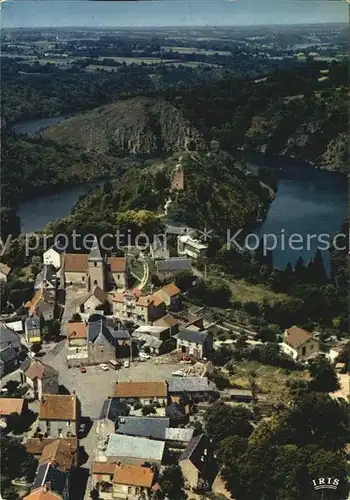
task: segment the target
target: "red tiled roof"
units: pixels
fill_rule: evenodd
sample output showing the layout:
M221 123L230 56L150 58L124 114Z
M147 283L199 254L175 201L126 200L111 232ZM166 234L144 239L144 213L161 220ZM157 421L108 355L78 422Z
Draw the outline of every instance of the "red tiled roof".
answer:
M57 375L57 372L50 366L45 364L38 360L33 360L27 370L24 372L26 377L32 380L36 379L37 378L42 379L46 377L44 376L48 376Z
M286 330L287 336L286 340L292 347L297 348L298 348L307 341L313 338L311 333L308 332L296 326L293 326L287 329Z
M87 272L88 268L88 254L71 254L67 253L64 257L64 271L67 272Z
M41 455L45 447L50 444L58 440L54 438L42 438L44 439L36 438L30 438L26 441L25 445L27 452L36 455ZM75 453L77 449L77 438L62 438L61 440L68 444Z
M149 488L152 486L154 475L154 473L152 469L148 467L143 467L135 465L121 465L116 468L113 479L113 483L118 484L137 486Z
M55 420L76 421L77 415L77 400L76 395L64 395L48 394L44 394L40 403L39 419L44 420Z
M117 466L115 463L113 464L105 462L93 462L92 467L92 474L114 474L115 470Z
M39 459L39 464L47 462L55 463L59 466L61 470L65 471L69 471L71 469L74 462L76 450L76 446L72 445L68 443L63 439L58 439L50 443L45 446Z
M87 325L83 322L75 322L73 323L68 323L67 325L67 329L68 335L66 336L70 339L86 339L87 337Z
M46 487L44 486L32 492L22 500L61 500L62 498L61 496L51 491L47 491Z
M109 257L108 259L108 263L110 267L112 273L125 273L126 269L126 265L127 261L126 258L122 257L123 258L117 257Z
M23 410L24 400L25 399L19 398L0 398L0 416L7 416L11 414L12 413L16 413L21 414Z
M114 397L137 397L167 397L168 391L168 387L166 381L155 382L154 380L149 382L116 382Z
M166 294L170 297L177 295L182 291L174 284L176 283L169 283L169 284L163 287L160 291L165 293Z

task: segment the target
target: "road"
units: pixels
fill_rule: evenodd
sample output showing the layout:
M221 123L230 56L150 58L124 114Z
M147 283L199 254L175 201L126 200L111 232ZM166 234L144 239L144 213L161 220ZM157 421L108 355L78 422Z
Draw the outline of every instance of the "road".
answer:
M142 279L138 286L136 288L139 290L141 290L147 285L149 277L149 267L147 261L144 259L139 258L139 259L142 263L144 268L144 274Z

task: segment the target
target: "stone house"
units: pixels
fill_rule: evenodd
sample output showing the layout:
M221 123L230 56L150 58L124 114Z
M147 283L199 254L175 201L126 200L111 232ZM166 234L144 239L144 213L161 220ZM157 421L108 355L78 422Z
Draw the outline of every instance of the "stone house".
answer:
M124 402L133 405L136 403L140 403L142 405L157 404L164 408L167 404L168 394L168 386L165 380L157 382L153 381L148 382L117 382L115 388L113 396L120 402Z
M43 289L50 290L55 292L57 285L57 281L56 270L53 265L44 265L43 269L37 274L35 281L34 289L37 290Z
M115 463L103 462L93 462L91 468L91 484L92 488L96 488L99 493L99 498L103 499L105 498L112 499L113 485L113 477L117 466Z
M190 402L194 403L205 402L212 402L219 398L219 393L214 382L210 381L207 377L192 377L188 376L184 377L180 377L172 376L167 379L168 387L168 392L171 403Z
M178 334L175 336L177 344L177 351L183 355L193 356L196 359L202 359L208 355L211 351L213 347L213 339L211 334L206 331L199 332L188 329L180 329Z
M170 283L153 294L159 297L164 300L167 309L177 311L180 307L180 295L181 291L174 283Z
M46 463L39 464L36 472L36 476L33 483L31 493L26 499L29 500L55 499L70 500L69 487L69 472L63 471L60 468L55 462L44 462ZM47 496L48 494L52 496Z
M105 263L98 246L96 239L92 246L89 254L82 254L78 253L74 254L69 253L65 253L63 257L63 262L62 269L64 280L66 286L73 285L80 286L90 291L96 286L105 291Z
M85 322L77 322L72 323L67 323L67 363L68 367L72 367L83 366L88 364L88 352L87 333L88 327Z
M88 343L88 364L91 365L103 363L106 363L110 360L114 360L116 357L117 342L116 335L116 331L103 320L102 319L98 321L88 323L87 337Z
M57 271L61 268L63 255L63 250L60 249L58 245L54 245L51 247L43 253L43 262L45 266L47 266L52 265Z
M116 316L121 319L134 321L135 323L148 324L162 317L166 314L166 309L164 300L156 295L142 296L140 291L135 289L120 293L110 294L110 300L112 301L113 313Z
M128 287L128 280L129 274L126 257L112 257L108 257L107 263L108 271L108 283L110 287L114 290L121 291L125 291Z
M58 394L59 390L58 376L58 372L48 365L36 359L27 358L20 367L20 371L21 383L28 385L35 399L40 400L43 394Z
M78 307L76 312L84 314L88 316L95 312L99 308L106 304L106 305L110 305L107 300L107 295L99 286L95 286L89 295L83 298Z
M77 437L79 415L78 400L75 394L64 395L54 394L43 394L40 401L39 420L39 426L43 434L47 433L49 437L56 438Z
M160 318L152 323L153 326L162 327L164 327L168 328L171 336L176 334L178 331L180 323L180 321L170 314L166 314L166 315Z
M286 354L290 356L297 361L306 361L308 358L313 357L318 354L320 349L320 345L319 341L314 338L311 333L296 326L293 326L285 330L282 344L281 345L282 351Z
M39 464L46 463L56 463L62 471L66 472L71 471L72 468L78 464L78 456L76 443L72 443L70 439L58 439L56 440L52 440L47 444L44 447L38 461Z
M34 316L26 318L25 323L25 336L27 343L32 344L41 342L41 322L40 317L36 316Z
M187 487L194 489L198 487L201 481L204 481L210 484L214 479L217 473L217 468L214 457L212 445L207 437L203 434L201 434L192 439L186 449L181 455L178 462L183 474Z
M19 334L10 328L4 323L0 321L0 346L1 350L7 347L11 346L15 351L20 352L22 349L21 338Z
M154 472L153 468L147 467L143 467L136 465L122 465L116 467L113 477L113 498L118 499L137 500L140 498L149 499L152 492L151 490L154 480Z
M32 299L25 304L25 306L28 310L28 315L33 316L35 315L41 317L46 321L53 320L56 316L56 295L54 290L39 288L35 293Z

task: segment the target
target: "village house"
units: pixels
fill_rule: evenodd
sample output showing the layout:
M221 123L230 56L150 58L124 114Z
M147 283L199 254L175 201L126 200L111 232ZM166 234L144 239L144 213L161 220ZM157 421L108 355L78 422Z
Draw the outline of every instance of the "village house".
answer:
M166 326L144 325L142 325L135 329L133 333L133 337L138 335L139 334L145 334L153 337L159 340L164 341L168 340L171 336L170 333L170 329Z
M88 350L87 335L88 327L85 322L71 322L73 323L68 323L66 328L67 334L67 363L68 367L75 367L89 364L88 363Z
M22 348L21 339L18 333L13 330L6 325L5 323L1 322L0 323L0 345L1 349L11 346L15 351L19 352Z
M117 463L135 465L141 466L146 462L154 464L158 467L160 467L162 463L165 446L165 442L146 438L130 436L119 434L110 434L105 452L104 452L107 462L112 463Z
M97 424L97 432L100 436L103 435L107 436L112 433L115 433L115 425L118 418L129 414L129 406L125 403L119 402L116 398L110 397L104 401L100 415Z
M333 345L330 349L328 354L328 358L332 364L336 362L338 357L347 352L349 352L350 348L350 342L342 342L341 344Z
M35 456L39 462L45 448L49 445L54 443L58 441L57 438L46 438L41 436L37 437L27 438L24 443L27 452ZM74 460L74 464L77 465L78 451L78 441L76 437L72 437L74 438L69 438L59 439L59 441L63 441L65 444L69 445L71 451L75 456Z
M160 318L166 314L166 309L164 300L156 295L142 296L139 290L133 290L120 293L111 294L111 298L113 306L113 314L119 318L125 320L129 320L143 324L148 324Z
M178 331L180 321L170 314L166 314L166 315L153 322L152 325L158 327L165 327L169 329L170 336L171 336L175 335Z
M149 499L152 492L152 487L154 480L154 472L153 468L134 465L123 465L116 467L113 478L113 499L134 500L139 500L140 498Z
M66 500L70 500L69 489L69 473L61 470L57 464L53 462L44 462L46 463L39 464L37 469L36 474L30 495L24 498L31 500L51 498L49 497L42 496L42 492L57 495L52 497L53 499L58 497L59 499Z
M127 261L125 257L108 257L107 263L108 271L108 283L110 287L114 290L124 292L128 287L129 272L128 270Z
M195 489L203 482L211 484L215 477L217 472L217 467L215 461L211 444L208 438L203 433L193 438L186 449L180 457L178 462L188 488Z
M159 290L153 294L158 296L164 300L166 307L170 310L177 311L180 307L180 295L181 291L174 283L170 283Z
M154 260L162 259L166 259L170 257L170 252L168 248L167 247L167 243L165 238L162 239L156 236L155 236L153 241L151 245L150 246L150 250L151 258Z
M27 343L32 344L41 342L41 322L40 317L36 316L34 316L26 318L25 323L25 336Z
M51 486L48 482L45 486L38 488L34 490L27 496L25 496L23 500L63 500L63 497L59 494L58 493L51 490ZM66 495L65 500L68 500Z
M195 403L204 401L211 402L218 398L219 394L214 382L210 381L207 377L180 377L172 376L167 379L168 387L168 392L171 402L180 403L185 397L186 401Z
M195 259L202 258L206 256L207 248L208 250L208 245L188 234L178 236L177 241L177 250L179 256L186 256Z
M167 404L168 392L168 387L166 381L151 381L147 382L116 382L115 388L113 396L120 402L124 402L133 406L137 403L143 405L153 405L157 406L157 414L165 414L165 408Z
M167 259L156 261L156 268L157 272L165 274L165 275L170 273L173 274L186 270L190 270L192 266L192 260L187 258L181 257L168 257Z
M24 305L28 310L28 316L36 316L43 317L44 320L47 321L54 319L56 315L56 300L55 291L47 289L39 288L35 293L31 301L29 301Z
M116 336L116 332L113 327L109 326L105 320L101 319L101 320L88 323L87 337L88 343L88 364L91 365L105 363L116 358L117 341Z
M112 499L113 485L113 477L117 466L115 463L101 462L93 462L91 468L91 484L92 488L96 488L98 490L99 496L98 498L105 499Z
M66 286L73 285L80 286L86 289L90 292L96 286L105 291L105 263L100 251L96 239L93 243L89 254L82 254L78 253L74 254L69 253L65 253L63 257L63 265L62 265L64 281Z
M56 270L57 271L61 268L63 256L63 250L59 248L61 247L57 244L51 247L43 253L43 262L45 266L49 266L49 265L53 266Z
M7 282L8 276L10 274L11 270L11 268L5 264L0 262L0 282Z
M77 455L77 448L76 444L70 442L70 440L64 439L58 439L52 441L45 445L41 454L38 460L39 464L46 463L55 463L59 466L60 470L66 472L71 471L72 468L78 464Z
M177 344L177 351L183 355L192 356L196 359L202 359L206 357L211 351L213 347L213 339L211 334L206 331L199 332L188 329L180 329L178 334L175 336Z
M19 362L19 352L10 345L0 350L0 377L9 373L17 369Z
M320 345L319 341L314 338L311 333L296 326L293 326L285 330L282 345L281 343L282 350L284 353L290 356L297 361L306 361L308 358L313 357L318 354L320 349Z
M139 351L143 351L149 353L157 355L172 351L176 345L176 341L171 337L169 328L165 327L161 327L145 325L142 325L136 329L133 333L133 338L138 346Z
M97 310L102 308L104 305L109 308L109 303L107 299L107 295L99 286L95 286L91 292L85 297L82 300L79 304L77 310L78 313L82 314L88 318L89 316Z
M30 392L34 399L41 400L43 394L58 394L59 390L58 375L57 371L50 366L36 359L27 358L20 367L20 371L21 383L29 386Z
M0 420L6 424L9 416L15 413L21 416L25 414L28 410L28 405L26 400L22 398L9 398L3 397L5 398L0 398Z
M35 281L34 290L40 290L41 288L55 292L57 285L57 281L56 270L53 265L44 265L43 269L37 274Z
M69 395L47 394L43 394L40 401L39 420L39 426L43 434L47 433L49 437L58 438L73 437L77 437L77 428L79 417L78 399L74 393Z

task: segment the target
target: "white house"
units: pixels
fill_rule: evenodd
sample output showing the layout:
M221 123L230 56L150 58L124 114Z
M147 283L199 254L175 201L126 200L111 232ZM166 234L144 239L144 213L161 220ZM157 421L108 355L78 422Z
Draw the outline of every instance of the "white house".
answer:
M43 261L45 266L49 266L50 265L54 266L57 271L61 268L61 264L63 251L61 251L57 245L55 245L50 248L44 252L43 257Z
M308 358L313 357L319 353L320 348L319 341L314 338L312 334L303 329L296 326L293 326L285 330L284 335L283 341L281 347L283 352L288 355L292 357L295 361L306 361Z
M200 257L205 257L208 245L201 242L200 240L196 239L189 235L185 234L186 235L180 235L177 239L177 250L179 256L186 256L194 259L198 259Z

